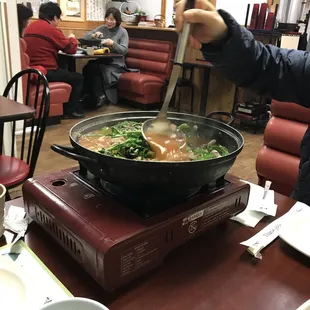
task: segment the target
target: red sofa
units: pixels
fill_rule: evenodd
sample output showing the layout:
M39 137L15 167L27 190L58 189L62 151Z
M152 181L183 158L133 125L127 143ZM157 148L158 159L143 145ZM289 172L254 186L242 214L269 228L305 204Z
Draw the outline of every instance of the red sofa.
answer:
M63 114L63 104L68 101L71 93L71 85L61 82L49 82L50 92L50 105L49 120L49 124L53 124L60 123L61 117ZM26 52L27 48L26 42L22 39L20 39L21 57L21 64L22 70L29 68L29 57ZM34 86L30 90L31 95L31 99L34 103L36 89L36 85L32 85ZM27 82L25 79L23 82L23 90L25 94ZM46 72L41 72L44 73ZM40 96L39 99L40 101Z
M162 97L163 87L166 83L166 79L170 77L172 66L171 58L173 59L175 51L174 44L170 42L154 40L131 38L129 44L128 53L126 57L126 64L128 68L139 69L140 73L134 72L126 72L121 75L118 85L119 95L120 98L146 105L162 102Z
M256 162L256 168L259 179L259 184L264 186L266 180L272 181L272 188L276 191L284 195L289 196L292 192L297 179L300 159L300 147L301 141L310 122L310 109L305 108L293 103L274 101L273 99L271 107L272 117L269 121L265 130L264 139L264 145L258 154Z

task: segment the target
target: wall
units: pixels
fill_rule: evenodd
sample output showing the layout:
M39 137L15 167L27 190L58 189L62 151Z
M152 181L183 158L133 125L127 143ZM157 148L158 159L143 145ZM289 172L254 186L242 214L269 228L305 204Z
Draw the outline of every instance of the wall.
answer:
M135 2L139 4L142 10L146 11L147 14L149 19L152 20L153 20L155 15L160 14L161 14L161 0L132 0Z
M170 27L168 26L171 25L173 21L172 20L172 16L174 11L173 6L174 8L174 0L166 0L166 17L165 15L166 21L166 27Z
M172 17L174 10L174 4L175 0L166 0L166 17L165 15L166 21L166 27L168 27L173 24ZM214 5L215 5L217 0L210 0L210 2Z
M8 1L0 1L0 48L1 52L0 61L0 94L2 94L7 84L11 77L21 70L20 53L19 39L17 17L16 1L14 0ZM3 142L3 146L4 154L11 154L11 145L10 141L12 141L12 128L11 123L5 123L4 129ZM19 86L18 98L18 102L22 102L22 90ZM21 121L16 124L18 130L23 127L23 122Z
M67 34L73 32L78 36L84 35L85 31L91 30L101 25L104 18L102 18L102 21L93 21L85 20L84 22L78 21L71 21L63 20L60 25L60 28ZM141 9L146 11L147 14L149 19L153 19L155 15L160 14L161 12L161 6L162 0L128 0L138 3ZM128 7L131 9L135 9L135 5L132 5ZM116 7L119 7L120 3L121 2L116 2ZM89 0L84 0L87 1L91 1ZM102 1L106 1L108 0L104 0Z
M248 4L261 3L265 3L268 1L264 0L233 0L235 1L229 0L217 0L217 1L216 5L217 9L223 9L228 12L236 19L239 24L244 25L246 16L247 6ZM249 17L249 21L251 17L252 7L252 5L251 7Z

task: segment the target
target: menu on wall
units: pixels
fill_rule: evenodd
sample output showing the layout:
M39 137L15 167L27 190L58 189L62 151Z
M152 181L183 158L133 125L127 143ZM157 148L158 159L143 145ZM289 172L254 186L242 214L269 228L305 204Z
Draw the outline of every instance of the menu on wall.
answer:
M89 21L102 21L104 20L104 16L106 11L106 7L108 0L87 0L86 3L86 19Z
M82 18L82 7L84 2L83 2L79 0L60 0L60 7L62 8L63 14L67 17L71 17Z
M28 7L30 7L33 11L33 17L37 18L38 16L39 8L41 4L49 1L56 2L58 1L56 0L31 0L25 1L21 0L17 0L17 3L21 3Z
M86 20L91 21L103 21L106 10L107 2L110 0L86 0ZM17 3L22 3L27 6L31 6L31 7L33 11L34 17L38 17L39 8L41 4L50 1L56 2L60 2L62 1L54 0L26 0L28 1L22 0L17 0ZM67 2L73 3L78 2L75 0L71 0ZM73 14L65 14L69 16ZM75 16L77 16L76 13ZM79 10L81 9L80 7Z

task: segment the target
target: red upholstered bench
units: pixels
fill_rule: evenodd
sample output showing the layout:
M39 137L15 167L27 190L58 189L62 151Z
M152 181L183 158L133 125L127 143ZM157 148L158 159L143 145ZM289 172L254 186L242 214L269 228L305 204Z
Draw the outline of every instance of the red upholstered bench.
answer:
M310 122L310 109L305 108L294 103L286 102L280 102L273 99L271 107L272 116L265 130L264 139L264 144L257 157L256 166L257 174L259 178L259 184L264 186L266 180L272 181L272 188L279 193L289 196L292 192L298 176L300 157L300 147L302 139Z
M124 99L138 103L147 105L148 104L160 103L162 100L162 95L163 87L170 76L172 68L172 64L171 60L174 56L175 51L174 44L171 42L133 38L130 38L128 53L126 57L126 64L128 68L140 69L140 73L134 72L125 72L121 77L118 84L119 95L120 99Z
M55 124L60 123L63 112L63 104L68 101L71 93L71 87L69 84L60 82L49 82L50 94L50 108L48 124ZM21 55L21 64L22 70L29 68L29 57L27 54L27 46L26 42L22 39L20 39ZM31 100L35 101L36 88L35 83L30 89ZM23 90L25 96L26 94L27 77L25 77L23 81ZM39 94L39 103L40 101L41 95Z

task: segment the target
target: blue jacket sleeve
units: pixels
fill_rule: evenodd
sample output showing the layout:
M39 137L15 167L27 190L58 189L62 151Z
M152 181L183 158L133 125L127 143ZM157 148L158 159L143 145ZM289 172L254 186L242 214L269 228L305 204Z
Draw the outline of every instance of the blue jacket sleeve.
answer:
M251 33L243 27L238 24L229 14L222 10L218 10L229 28L229 33L224 42L216 44L203 44L201 49L206 60L210 61L217 68L230 80L239 86L250 89L261 95L264 95L276 100L294 102L306 107L310 107L310 58L308 52L293 50L283 49L270 45L264 45L263 43L256 41Z

